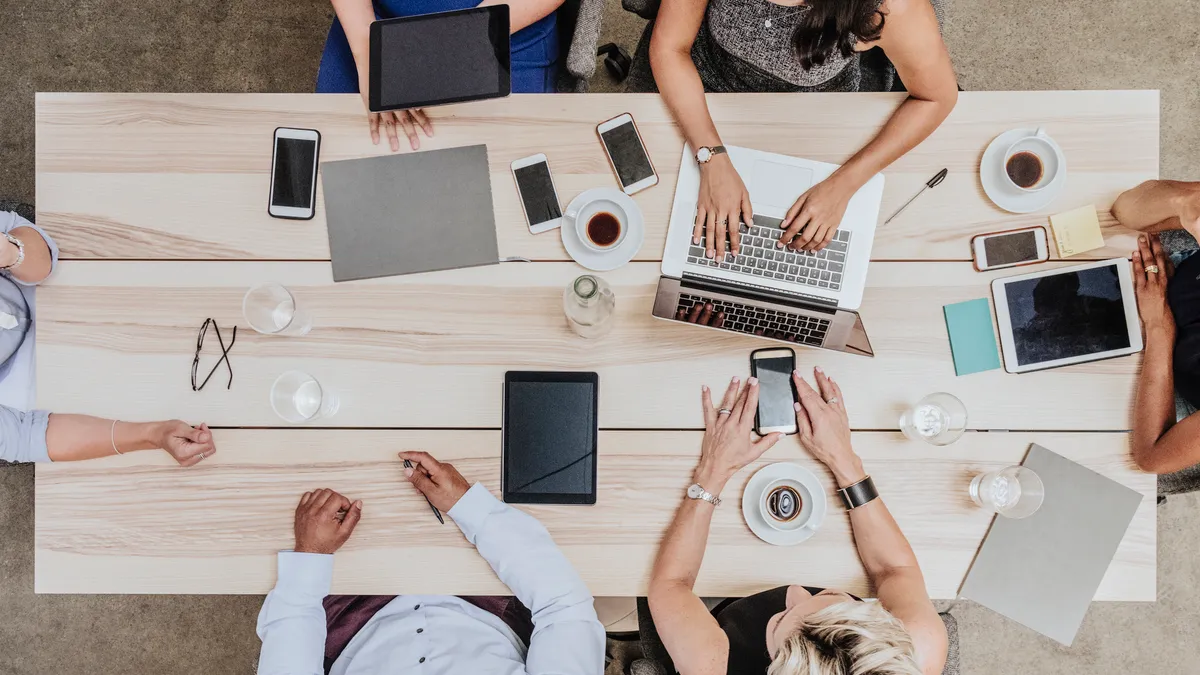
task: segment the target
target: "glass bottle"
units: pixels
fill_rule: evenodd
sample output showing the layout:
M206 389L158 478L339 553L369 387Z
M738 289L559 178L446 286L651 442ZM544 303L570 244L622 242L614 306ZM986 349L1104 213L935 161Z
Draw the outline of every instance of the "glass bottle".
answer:
M615 310L615 296L608 284L601 279L592 275L582 275L577 278L566 288L563 298L564 310L568 325L580 336L586 338L598 338L606 334L612 329Z

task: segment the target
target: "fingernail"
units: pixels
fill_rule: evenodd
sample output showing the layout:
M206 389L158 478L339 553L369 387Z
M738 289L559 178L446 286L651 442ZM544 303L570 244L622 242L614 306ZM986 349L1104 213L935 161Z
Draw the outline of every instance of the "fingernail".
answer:
M405 468L404 471L406 477L411 477L413 474L414 470L411 468Z
M692 242L694 245L698 245L701 241L699 237L694 237L692 238Z
M702 392L708 392L709 390L710 389L706 386L708 385L702 385Z
M776 248L782 249L784 247L784 243L781 241L777 241L776 244Z
M793 407L796 412L798 412L801 410L801 406L799 402L794 402Z
M1142 242L1146 242L1147 241L1147 237L1145 235L1143 235L1139 237Z
M755 377L750 377L748 380L748 384L753 387L753 386L757 386L759 380Z
M735 384L739 383L740 379L736 376L734 376L731 381L734 385Z
M356 509L361 509L364 503L360 500L356 500L353 505Z
M713 258L715 254L715 251L710 249L706 251L706 258Z
M819 366L815 366L814 370L817 372L824 374L822 373L824 373L823 369Z

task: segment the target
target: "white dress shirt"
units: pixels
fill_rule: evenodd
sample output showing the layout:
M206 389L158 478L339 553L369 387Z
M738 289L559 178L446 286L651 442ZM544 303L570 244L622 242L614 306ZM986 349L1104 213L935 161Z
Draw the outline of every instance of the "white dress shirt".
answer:
M528 649L505 623L494 615L454 596L398 596L369 620L332 665L331 675L439 674L506 675L602 675L604 668L605 632L596 615L588 589L538 520L498 500L478 482L447 513L501 579L532 614L534 629ZM257 675L323 675L326 617L322 602L331 587L333 556L285 551L278 553L278 580L259 614L257 632L263 643Z

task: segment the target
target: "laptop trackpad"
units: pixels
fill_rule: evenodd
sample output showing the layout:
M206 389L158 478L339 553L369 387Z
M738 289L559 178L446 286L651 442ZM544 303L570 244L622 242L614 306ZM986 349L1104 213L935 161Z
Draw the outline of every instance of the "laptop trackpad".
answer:
M811 169L764 160L759 160L755 162L748 186L752 205L756 207L772 207L782 212L791 207L797 198L813 184L813 173Z

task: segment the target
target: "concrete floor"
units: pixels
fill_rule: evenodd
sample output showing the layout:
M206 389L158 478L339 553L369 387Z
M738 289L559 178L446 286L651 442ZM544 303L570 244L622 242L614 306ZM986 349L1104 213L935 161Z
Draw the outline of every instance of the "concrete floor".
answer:
M332 11L324 0L191 0L181 3L136 3L110 0L0 0L0 195L34 201L33 91L309 91ZM1200 47L1193 30L1200 22L1200 3L1195 0L1139 0L1123 3L1088 0L947 0L946 37L962 86L968 90L1157 88L1162 90L1162 177L1200 179L1200 91L1194 76L1200 69ZM33 594L32 468L9 467L0 471L0 675L62 673L253 673L258 647L253 625L261 597L37 596ZM1067 650L982 608L964 602L955 609L962 630L964 674L1195 672L1194 654L1200 616L1199 496L1172 497L1159 511L1159 602L1152 604L1094 603L1074 647ZM603 41L613 40L633 51L642 23L611 0ZM601 69L594 88L612 89Z

